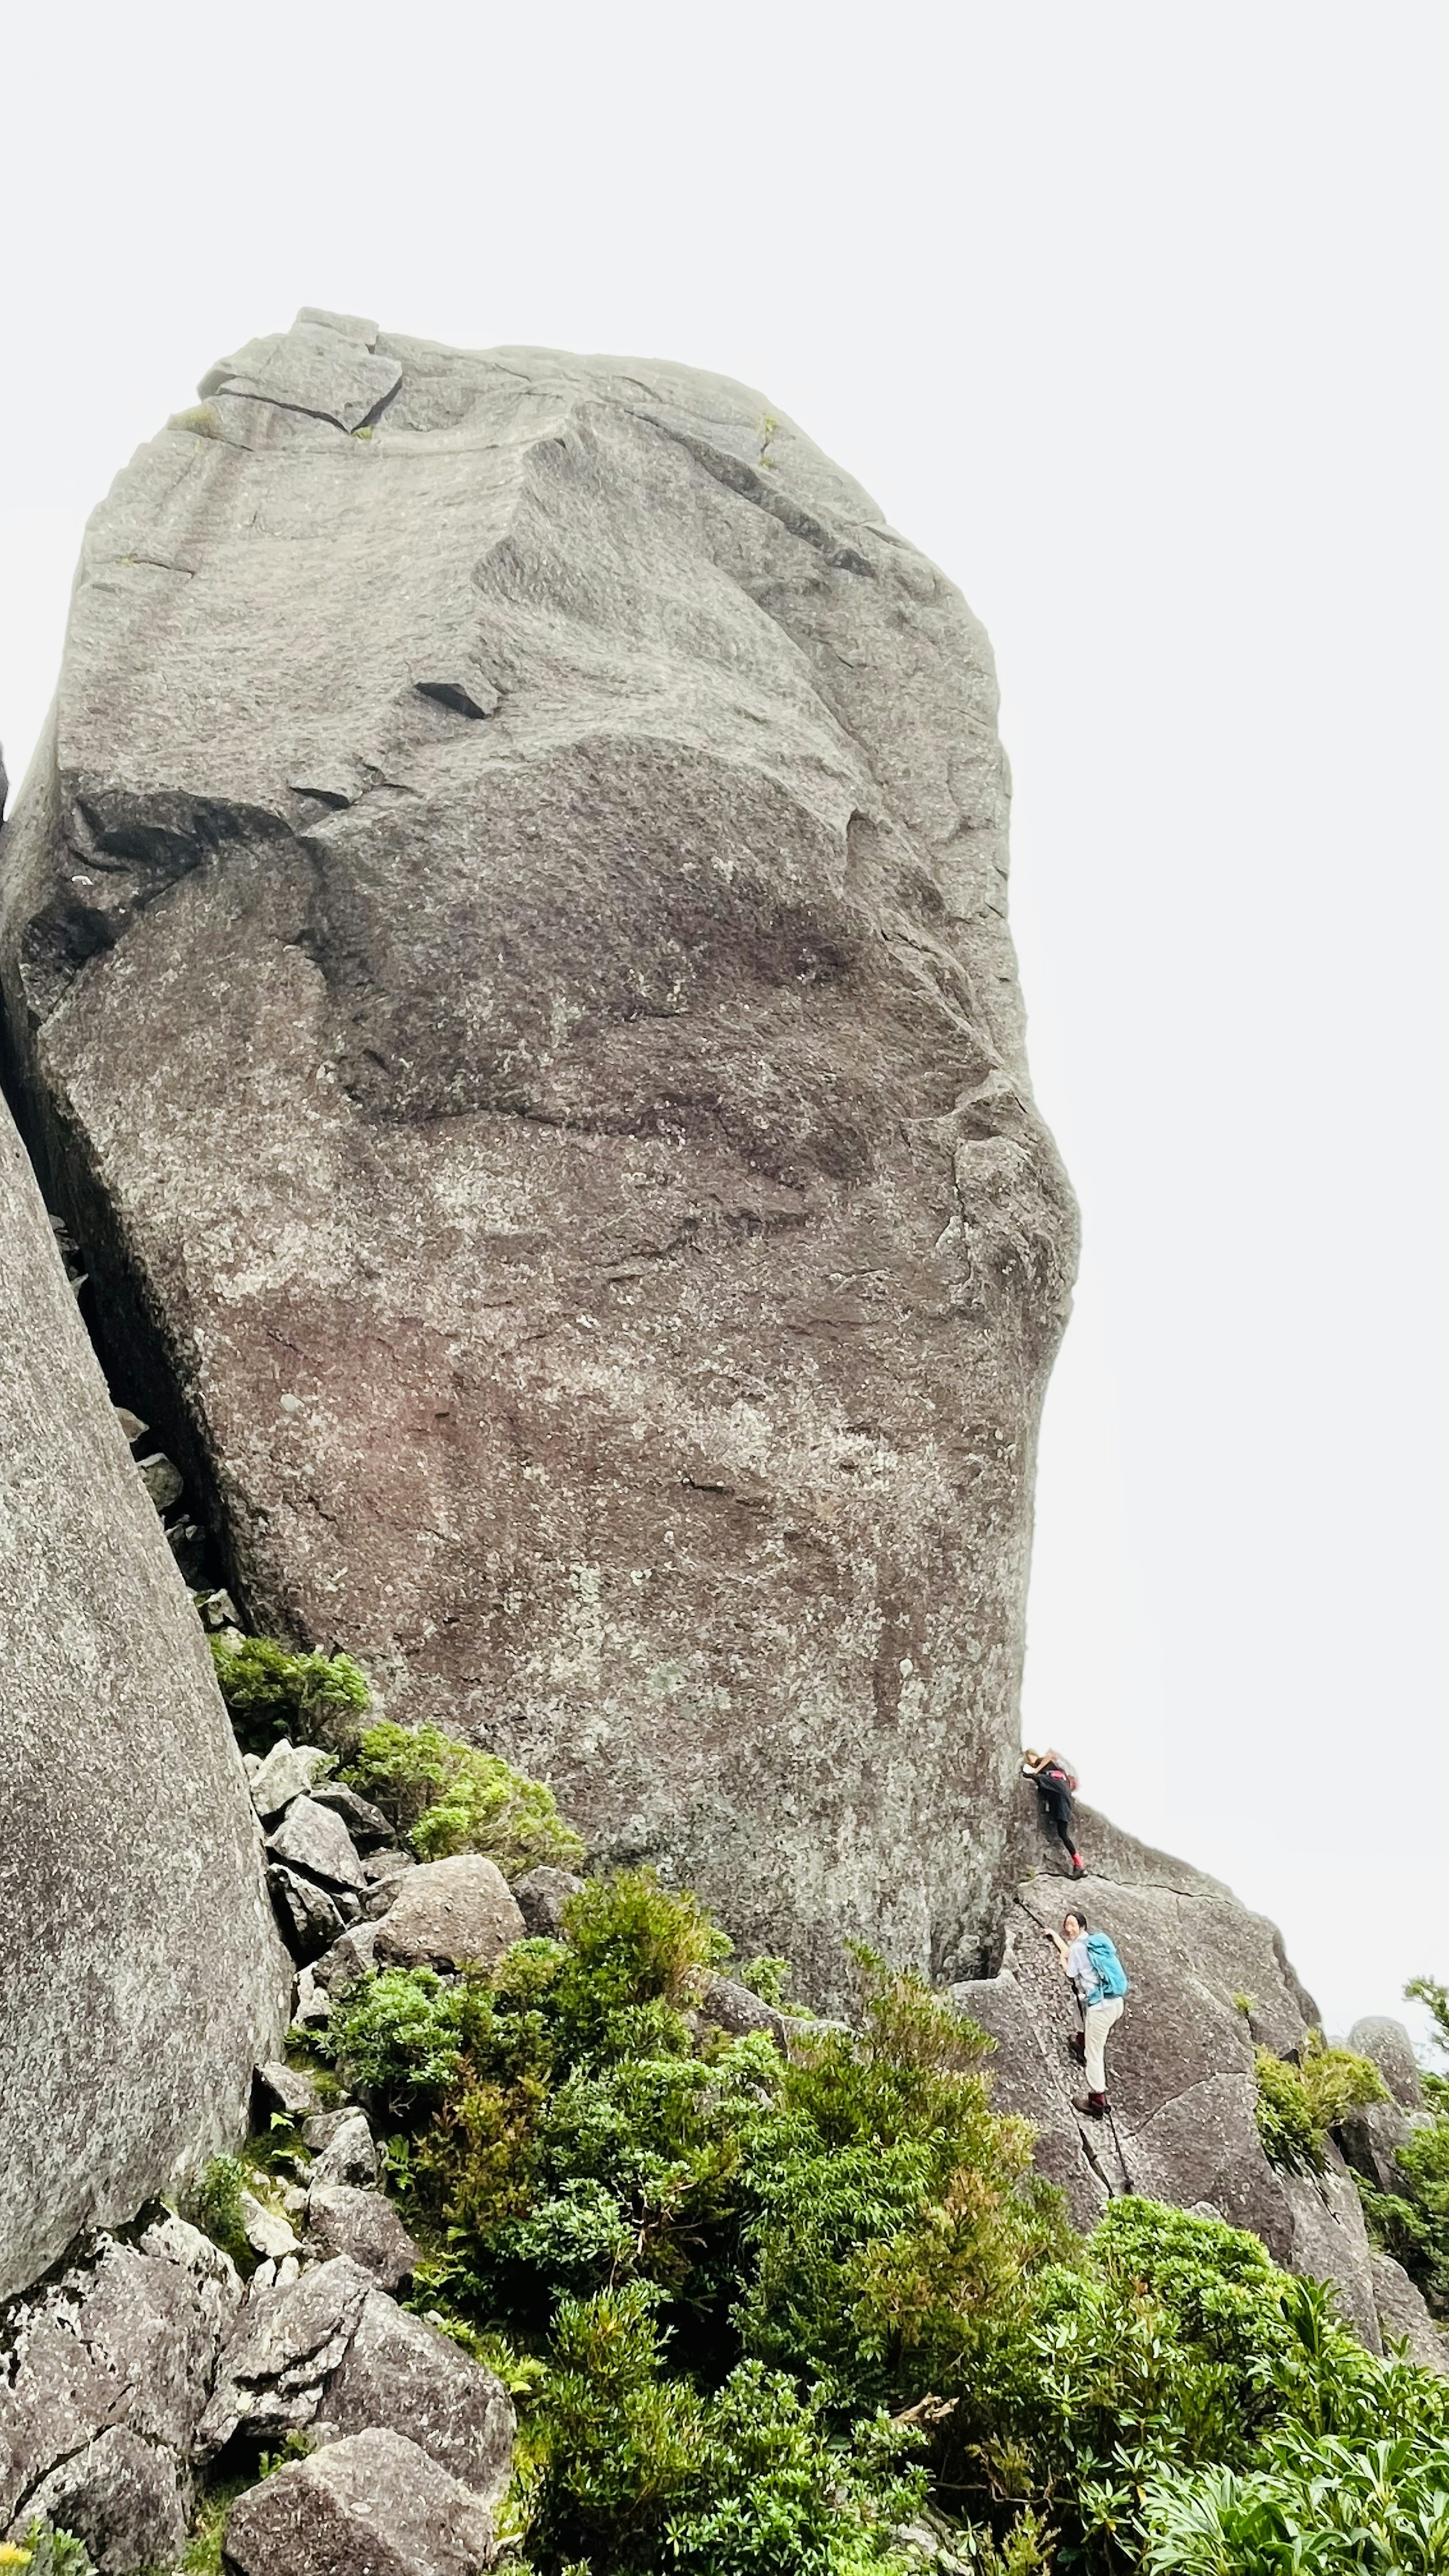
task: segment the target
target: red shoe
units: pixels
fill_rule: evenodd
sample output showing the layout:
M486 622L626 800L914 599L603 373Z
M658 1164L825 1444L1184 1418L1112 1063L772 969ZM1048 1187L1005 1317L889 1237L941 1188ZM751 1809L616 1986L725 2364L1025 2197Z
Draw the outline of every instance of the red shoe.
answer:
M1090 2092L1083 2098L1074 2098L1073 2107L1078 2114L1100 2120L1107 2115L1109 2108L1108 2097L1103 2093Z
M1074 1852L1072 1856L1071 1876L1075 1879L1081 1879L1086 1873L1086 1866L1080 1852Z

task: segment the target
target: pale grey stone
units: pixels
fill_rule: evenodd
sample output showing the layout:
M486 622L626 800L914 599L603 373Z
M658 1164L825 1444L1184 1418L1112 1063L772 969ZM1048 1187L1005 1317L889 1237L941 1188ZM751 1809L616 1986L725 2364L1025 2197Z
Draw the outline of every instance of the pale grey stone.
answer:
M284 1810L295 1800L306 1795L327 1772L336 1767L336 1756L314 1746L295 1746L284 1736L272 1747L250 1780L252 1799L258 1815L267 1821Z
M569 1899L580 1892L586 1883L583 1878L570 1871L542 1864L514 1883L513 1892L529 1935L559 1940L565 1937L563 1915Z
M0 1756L8 1819L0 1845L0 2297L38 2278L84 2227L127 2223L142 2203L244 2135L254 2061L275 2051L284 2022L288 1971L266 1904L257 1827L205 1639L134 1465L69 1290L46 1212L8 1113L0 1106Z
M299 2239L287 2218L261 2201L250 2191L244 2188L239 2195L242 2226L248 2243L257 2254L268 2260L276 2261L299 2249Z
M112 1407L126 1441L134 1447L148 1433L150 1426L129 1408L117 1404Z
M314 2156L319 2155L331 2143L342 2127L357 2115L357 2105L350 2104L315 2114L303 2122L303 2141Z
M267 1870L267 1882L291 1950L300 1961L308 1962L332 1947L345 1928L341 1915L329 1892L285 1866L275 1864Z
M1370 2016L1357 2020L1348 2034L1347 2047L1375 2063L1395 2101L1410 2112L1423 2108L1423 2092L1414 2044L1405 2025L1388 2016Z
M478 1854L464 1854L419 1866L404 1877L393 1903L376 1927L375 1955L378 1965L491 1968L507 1947L525 1935L524 1919L504 1878L493 1862Z
M227 2519L222 2563L229 2576L477 2576L493 2557L492 2521L487 2506L411 2442L391 2431L378 2430L338 2442L286 2467L238 2498Z
M433 2326L401 2309L379 2288L366 2300L345 2357L329 2386L314 2425L321 2442L385 2426L404 2435L491 2505L499 2501L509 2481L515 2425L513 2407L501 2382Z
M71 2533L86 2546L98 2576L140 2576L138 2572L173 2566L185 2547L191 2491L190 2477L175 2455L148 2442L126 2427L113 2427L57 2466L27 2498L24 2514L16 2519L15 2538L33 2519Z
M409 2281L420 2257L418 2248L391 2204L381 2192L342 2184L314 2183L308 2202L305 2251L320 2260L344 2253L371 2275L383 2289L394 2292Z
M1075 1262L1071 1198L1029 1090L1004 890L1009 799L988 643L954 588L761 393L667 363L443 350L340 320L265 338L212 371L206 431L167 429L126 467L89 525L55 721L6 835L0 951L17 1079L40 1127L74 1136L102 1314L131 1281L225 1517L222 1537L259 1630L346 1640L389 1680L389 1715L438 1718L550 1780L601 1865L648 1860L719 1907L740 1947L790 1953L812 2002L844 1998L841 1936L863 1932L901 1962L975 1972L1004 1895L1036 1417ZM438 683L493 711L480 720L424 692ZM370 440L337 431L382 398Z
M1369 2261L1372 2289L1384 2347L1406 2341L1409 2358L1419 2366L1449 2377L1449 2341L1436 2325L1420 2290L1399 2263L1378 2249L1370 2249Z
M333 1946L317 1960L313 1973L318 1984L325 1989L329 1997L341 1996L373 1971L375 1964L376 1926L371 1922L360 1922L347 1930Z
M190 2495L189 2457L219 2350L241 2303L241 2285L229 2258L183 2221L168 2214L132 2243L102 2235L34 2295L0 2310L0 2533L19 2531L34 2514L47 2515L84 2537L100 2565L115 2571L172 2562Z
M378 2155L367 2120L361 2111L353 2109L340 2122L314 2159L311 2171L312 2185L350 2184L367 2185L376 2181L379 2169Z
M282 1821L267 1837L267 1849L281 1862L291 1868L303 1870L336 1888L355 1890L366 1885L359 1856L341 1816L309 1797L300 1797L289 1805Z
M137 1462L137 1472L154 1507L160 1512L166 1511L179 1501L184 1490L184 1479L174 1463L163 1453L157 1452Z
M345 2256L336 2256L284 2286L253 2289L221 2353L214 2388L196 2432L194 2449L203 2461L215 2455L244 2423L258 2437L307 2427L315 2418L325 2383L339 2365L373 2283L369 2274Z
M264 2112L278 2111L292 2118L299 2118L316 2111L321 2106L317 2078L306 2071L293 2068L277 2059L256 2069L256 2091Z
M366 1916L372 1920L379 1920L391 1907L404 1881L419 1865L411 1853L390 1847L367 1856L364 1862L369 1884L369 1894L363 1899Z
M298 2026L304 2029L320 2027L329 2020L331 2007L329 1993L319 1986L311 1966L303 1967L297 1982L293 2019Z
M328 1781L314 1788L312 1794L316 1802L335 1810L345 1824L354 1843L361 1852L372 1844L391 1842L393 1827L380 1809L354 1789L342 1782Z
M701 1999L700 2009L706 2018L736 2037L757 2032L767 2033L783 2050L786 2036L785 2017L735 1980L716 1975L707 1985Z

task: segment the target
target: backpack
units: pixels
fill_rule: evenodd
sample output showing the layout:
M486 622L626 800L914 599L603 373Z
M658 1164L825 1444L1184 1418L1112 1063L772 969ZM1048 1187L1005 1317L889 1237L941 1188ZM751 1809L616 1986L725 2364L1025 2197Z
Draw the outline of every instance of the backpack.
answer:
M1089 1932L1086 1937L1087 1954L1096 1979L1096 1993L1093 1999L1122 1998L1128 1994L1128 1982L1115 1946L1109 1936L1099 1932Z

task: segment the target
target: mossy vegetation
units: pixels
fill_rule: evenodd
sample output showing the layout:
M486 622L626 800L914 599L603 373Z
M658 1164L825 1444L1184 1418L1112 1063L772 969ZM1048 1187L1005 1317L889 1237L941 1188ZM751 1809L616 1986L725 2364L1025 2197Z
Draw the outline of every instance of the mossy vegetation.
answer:
M561 1819L551 1790L514 1770L504 1759L463 1742L430 1723L409 1728L380 1721L364 1730L345 1778L382 1808L421 1860L430 1861L469 1851L484 1854L511 1880L544 1863L573 1869L583 1858L582 1839Z
M991 2109L989 2041L921 1982L859 1952L859 2028L806 2027L787 2061L763 2035L734 2040L699 2019L696 2000L728 1947L698 1902L638 1872L590 1882L565 1910L565 1939L520 1942L488 1979L386 1971L339 1998L321 2046L386 2134L388 2187L426 2251L414 2303L506 2378L521 2412L512 2527L536 2576L635 2576L670 2568L698 2576L899 2576L923 2563L904 2534L926 2522L959 2565L1023 2575L1182 2569L1199 2575L1449 2565L1412 2520L1438 2479L1449 2497L1449 2394L1421 2371L1373 2359L1336 2323L1327 2292L1279 2273L1256 2237L1139 2199L1117 2200L1085 2244L1066 2227L1059 2195L1032 2172L1030 2129ZM1358 2061L1316 2046L1295 2069L1294 2140L1319 2138L1335 2105L1374 2095ZM1345 2556L1349 2496L1379 2555ZM1407 2509L1386 2496L1377 2445L1388 2444Z
M1421 2077L1429 2118L1415 2126L1394 2151L1399 2188L1384 2193L1359 2176L1359 2188L1371 2237L1405 2267L1438 2317L1449 2317L1449 2075L1428 2068ZM1405 1989L1406 1999L1427 2005L1441 2051L1449 2056L1449 1991L1434 1979L1416 1978Z
M284 1734L302 1741L321 1727L360 1720L371 1704L367 1678L358 1664L346 1654L292 1653L270 1639L240 1636L230 1630L209 1640L218 1681L237 1735L246 1750L263 1753Z
M1329 2133L1351 2108L1387 2099L1387 2090L1378 2069L1370 2061L1346 2049L1327 2046L1319 2032L1311 2032L1298 2061L1279 2058L1265 2048L1257 2049L1257 2122L1267 2159L1284 2171L1315 2175L1325 2170Z

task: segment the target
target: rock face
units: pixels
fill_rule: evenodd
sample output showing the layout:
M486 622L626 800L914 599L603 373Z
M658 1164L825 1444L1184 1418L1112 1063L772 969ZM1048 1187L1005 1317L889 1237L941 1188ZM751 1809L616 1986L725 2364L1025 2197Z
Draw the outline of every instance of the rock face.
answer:
M224 1531L232 1584L257 1628L356 1649L387 1682L393 1714L440 1714L549 1779L604 1857L646 1857L702 1888L748 1945L769 1935L830 1989L842 1934L861 1930L922 1965L974 1960L1002 1883L1037 1413L1074 1269L1071 1197L1028 1090L1005 894L1008 789L988 644L952 586L888 527L863 492L748 389L674 367L515 350L465 355L313 314L210 371L205 401L138 453L89 528L50 740L7 836L2 977L30 1127L112 1317L118 1379Z
M83 2539L103 2576L174 2563L184 2543L192 2496L191 2458L211 2373L242 2297L241 2284L228 2258L184 2222L166 2216L129 2241L99 2238L34 2298L0 2315L0 2536L18 2537L33 2518L49 2519Z
M253 2062L274 2053L286 2016L288 1976L262 1883L259 1831L206 1646L89 1348L40 1197L9 1118L0 1105L0 1767L6 1786L6 1829L0 1840L0 2296L35 2280L83 2227L129 2222L148 2195L244 2134Z
M1060 1874L1058 1853L1037 1826L1034 1795L1024 1790L1019 1853L1035 1862L1010 1907L1000 1971L994 1978L957 1983L951 1996L995 2037L993 2097L998 2108L1023 2113L1039 2125L1037 2163L1065 2189L1075 2224L1090 2228L1110 2195L1134 2191L1254 2230L1285 2267L1334 2281L1342 2310L1372 2351L1382 2348L1370 2254L1358 2192L1335 2148L1322 2179L1282 2173L1267 2163L1256 2126L1255 2046L1286 2055L1299 2047L1318 2014L1287 1962L1279 1932L1204 1873L1143 1845L1079 1805L1080 1842L1091 1866L1079 1885ZM1110 2124L1079 2116L1072 2106L1085 2081L1068 2047L1080 2017L1047 1935L1073 1906L1115 1940L1131 1983L1126 2012L1108 2044Z
M493 2558L492 2518L480 2499L403 2436L373 2430L339 2442L283 2469L238 2498L227 2519L222 2564L228 2576L476 2576Z

